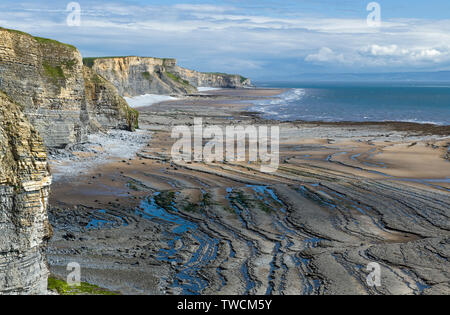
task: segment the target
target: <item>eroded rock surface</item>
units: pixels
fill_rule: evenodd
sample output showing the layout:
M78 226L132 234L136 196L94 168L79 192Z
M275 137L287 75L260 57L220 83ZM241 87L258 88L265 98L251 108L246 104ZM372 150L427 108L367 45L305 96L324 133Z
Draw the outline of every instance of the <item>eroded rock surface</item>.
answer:
M257 162L177 162L172 160L171 149L175 139L171 138L170 125L189 125L195 113L210 125L223 126L268 124L249 113L243 112L240 104L223 105L232 95L245 93L233 89L225 99L211 100L211 96L155 105L141 110L141 128L152 132L150 145L138 152L137 157L105 165L80 178L55 186L50 214L55 233L49 248L49 262L52 272L61 277L67 276L66 264L75 260L82 266L82 280L126 294L281 294L446 294L450 293L449 234L450 203L448 162L444 158L448 145L448 133L443 126L438 134L421 133L427 126L416 125L415 129L399 131L387 123L381 126L376 124L353 125L280 122L280 166L274 174L262 173ZM375 263L380 267L380 286L372 286L367 280L370 273L368 266ZM259 92L246 89L247 94Z
M48 240L53 232L47 218L47 209L49 190L51 179L48 169L46 151L40 136L27 120L18 105L14 104L6 95L0 92L0 294L46 294L48 270L45 251Z

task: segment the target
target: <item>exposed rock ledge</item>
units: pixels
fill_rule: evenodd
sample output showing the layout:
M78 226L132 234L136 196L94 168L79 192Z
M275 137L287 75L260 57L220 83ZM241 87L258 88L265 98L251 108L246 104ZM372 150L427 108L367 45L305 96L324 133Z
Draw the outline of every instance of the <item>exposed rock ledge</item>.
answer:
M92 58L84 58L84 63L109 81L112 82L122 96L131 97L147 94L155 94L178 95L189 94L197 91L197 87L203 86L225 88L232 88L251 87L251 80L238 75L233 75L221 73L204 73L183 68L178 66L176 59L169 59L129 56L131 57L114 57Z
M47 217L47 209L49 189L51 181L48 169L46 152L43 142L36 131L22 113L19 106L15 104L4 94L0 92L0 294L46 294L48 270L45 252L47 241L51 236L52 230Z
M14 101L22 107L23 111L30 121L40 133L47 147L60 147L84 141L90 131L115 128L122 129L133 129L137 124L137 115L119 95L114 86L90 70L83 66L81 54L75 47L52 40L32 36L22 32L0 28L0 89L10 96Z

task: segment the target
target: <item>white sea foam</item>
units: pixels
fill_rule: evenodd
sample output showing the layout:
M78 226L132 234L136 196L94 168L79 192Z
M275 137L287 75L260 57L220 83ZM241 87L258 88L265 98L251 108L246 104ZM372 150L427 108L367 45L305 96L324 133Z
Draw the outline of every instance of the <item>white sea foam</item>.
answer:
M290 89L290 90L280 95L273 99L257 101L253 101L255 105L251 109L251 110L260 112L266 115L273 115L275 116L279 114L279 110L303 98L306 93L304 89Z
M445 125L444 123L440 122L426 120L414 119L404 119L402 120L397 120L400 122L416 123L421 124L429 124L441 126L441 125ZM389 120L383 120L386 121L391 121Z
M304 89L290 89L290 90L282 94L281 94L275 98L270 100L270 101L265 100L255 103L259 106L272 105L287 105L287 104L295 102L303 98L305 94L306 93Z
M166 101L175 100L177 100L177 98L166 95L146 94L144 95L139 96L128 98L130 97L125 97L125 99L132 108L148 106L150 106L154 104Z
M212 91L216 90L220 90L222 88L206 87L199 87L196 89L200 92Z

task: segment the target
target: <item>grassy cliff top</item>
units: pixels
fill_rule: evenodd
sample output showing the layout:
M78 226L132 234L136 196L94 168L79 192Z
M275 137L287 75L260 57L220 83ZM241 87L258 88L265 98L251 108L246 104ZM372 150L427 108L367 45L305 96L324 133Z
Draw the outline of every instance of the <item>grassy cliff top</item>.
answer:
M11 33L15 33L20 35L27 36L32 38L38 42L44 44L49 44L60 45L64 46L73 50L77 50L77 48L75 46L57 41L52 39L50 39L34 36L32 35L21 31L0 27L0 30L6 31Z

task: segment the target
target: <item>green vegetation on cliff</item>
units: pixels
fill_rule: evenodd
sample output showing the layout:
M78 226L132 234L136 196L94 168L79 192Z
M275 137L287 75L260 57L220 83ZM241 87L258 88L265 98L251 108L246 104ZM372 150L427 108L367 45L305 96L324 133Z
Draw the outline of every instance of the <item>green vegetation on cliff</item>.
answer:
M218 72L201 72L204 74L214 75L225 76L239 76L240 78L240 82L242 83L249 79L241 75L233 74L224 73Z
M55 84L58 84L59 80L65 80L66 78L66 73L70 74L74 69L74 68L77 63L77 61L73 59L65 61L63 61L58 65L52 65L51 63L44 61L42 65L44 70L45 75L54 81ZM64 71L66 68L67 72Z
M243 83L247 80L248 80L248 78L241 76L240 77L240 82Z
M54 81L57 82L60 80L64 80L65 78L64 72L61 66L53 66L50 64L46 62L44 62L42 66L43 66L44 70L46 75Z
M0 26L0 30L8 31L9 32L16 33L21 35L25 35L28 36L33 37L33 36L25 32L19 31L20 30L9 29L1 27Z
M77 50L77 48L75 46L57 41L52 39L45 38L39 37L34 36L28 33L16 30L0 27L0 30L8 31L9 32L18 34L28 36L35 39L38 43L49 44L62 45L73 50Z
M32 37L38 42L44 44L48 44L61 45L75 51L78 49L74 46L69 44L63 43L60 42L52 39L50 39L39 37Z
M105 59L122 58L126 58L126 56L110 56L108 57L87 57L83 58L83 64L88 67L91 68L93 67L95 60L100 59Z
M143 72L142 75L145 79L150 80L151 78L151 74L147 71L145 72Z
M204 74L214 75L229 76L230 74L218 72L200 72Z
M83 64L88 67L91 68L92 68L93 65L96 58L83 58Z
M77 60L73 59L66 61L62 63L68 70L72 71L74 68L76 64L77 66Z
M184 80L178 76L174 74L169 72L165 72L165 75L174 81L175 81L184 85L190 85L190 83L186 80Z
M127 107L125 107L126 113L127 122L130 130L133 131L139 128L139 112L136 110L132 108L127 105Z
M48 290L54 291L61 295L119 295L119 293L110 291L91 284L85 282L81 282L80 286L71 286L65 281L56 278L50 277L48 279Z

